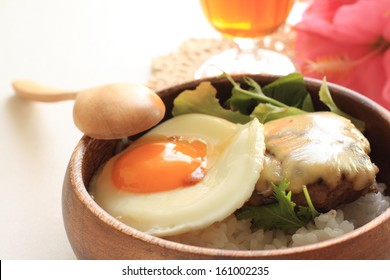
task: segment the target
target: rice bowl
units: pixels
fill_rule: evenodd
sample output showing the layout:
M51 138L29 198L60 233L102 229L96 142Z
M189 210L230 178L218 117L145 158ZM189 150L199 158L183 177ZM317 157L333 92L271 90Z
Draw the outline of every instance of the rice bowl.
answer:
M390 239L384 233L390 229L389 221L390 217L389 208L375 219L360 227L355 217L348 216L348 211L355 213L349 205L340 210L332 211L319 217L313 226L307 226L309 233L304 229L299 229L294 238L276 230L271 232L259 231L257 237L261 242L250 242L251 238L247 239L248 234L257 234L249 232L247 221L236 221L231 217L222 223L217 223L211 226L223 231L236 226L244 228L245 233L233 237L248 240L240 243L243 247L223 244L213 245L215 249L205 248L203 244L187 245L178 240L174 241L147 235L124 224L107 213L96 204L88 193L88 186L93 175L102 164L115 153L117 141L100 141L84 137L80 142L73 155L69 167L69 174L65 177L63 197L63 209L65 225L69 239L78 258L129 259L147 259L174 258L187 259L232 258L279 259L323 258L390 258L385 244L390 244ZM335 98L355 116L363 118L367 123L367 136L372 143L373 157L381 170L378 177L378 182L384 182L387 186L390 180L388 176L390 171L388 163L389 150L385 144L390 138L388 127L390 122L389 113L374 103L343 88L332 85L331 89L335 94ZM174 96L184 89L194 87L198 82L192 82L159 92L170 112ZM307 81L309 89L314 92L318 90L319 82ZM210 79L216 86L222 88L228 87L226 81ZM383 207L380 212L389 206L388 196L379 198ZM267 83L275 78L264 76L254 77L262 83ZM315 226L321 229L322 234L312 234ZM321 236L324 232L334 239L322 241L325 237ZM378 198L370 196L364 197L369 201ZM320 241L314 244L306 245L314 241ZM366 238L375 234L376 238ZM169 114L165 118L171 118ZM338 254L334 255L336 249Z

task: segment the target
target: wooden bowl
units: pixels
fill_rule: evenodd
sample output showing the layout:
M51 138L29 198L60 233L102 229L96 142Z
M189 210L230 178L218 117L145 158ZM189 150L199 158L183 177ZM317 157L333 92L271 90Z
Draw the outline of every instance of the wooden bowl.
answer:
M390 259L390 208L369 223L343 236L315 244L286 249L249 251L211 249L180 244L149 235L132 228L115 219L98 206L88 193L88 186L93 175L101 165L107 161L114 154L117 141L97 140L84 136L80 141L72 154L65 177L62 196L63 217L68 238L77 258L82 259ZM370 140L372 149L371 158L379 167L378 181L383 182L390 186L390 112L379 105L355 92L339 86L329 84L333 98L342 110L366 122L366 137ZM199 81L194 81L169 88L158 93L166 104L167 110L166 119L170 118L173 100L182 90L195 88ZM307 79L305 81L308 89L311 93L316 107L320 110L326 109L319 104L317 95L321 82L317 80ZM210 80L219 92L230 92L231 86L227 79L211 78ZM266 76L256 75L251 77L262 85L267 84L277 78L273 76ZM237 75L236 79L243 79Z

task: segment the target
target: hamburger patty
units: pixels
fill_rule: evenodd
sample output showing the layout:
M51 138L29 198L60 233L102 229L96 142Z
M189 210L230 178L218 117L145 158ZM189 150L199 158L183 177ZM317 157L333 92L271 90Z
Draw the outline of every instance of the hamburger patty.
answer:
M299 205L306 205L306 201L301 188L306 185L314 206L321 211L327 211L347 202L351 202L367 192L375 191L374 183L378 168L371 161L369 156L370 150L369 142L364 136L349 120L329 112L316 112L288 117L272 121L265 124L265 136L266 150L264 167L260 174L260 178L257 183L255 191L248 203L254 205L272 202L272 183L278 184L284 176L290 183L289 189L292 193L292 200Z

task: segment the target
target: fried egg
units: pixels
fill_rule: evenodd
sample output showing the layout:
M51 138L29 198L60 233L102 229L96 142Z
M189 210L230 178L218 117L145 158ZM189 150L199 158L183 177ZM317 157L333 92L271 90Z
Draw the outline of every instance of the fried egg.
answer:
M160 124L132 143L128 148L111 158L96 175L90 186L90 192L94 199L104 210L124 223L144 232L157 236L171 236L206 227L217 221L221 221L243 205L250 197L262 169L265 146L263 127L256 118L245 125L235 124L217 117L200 114L186 114L171 119Z

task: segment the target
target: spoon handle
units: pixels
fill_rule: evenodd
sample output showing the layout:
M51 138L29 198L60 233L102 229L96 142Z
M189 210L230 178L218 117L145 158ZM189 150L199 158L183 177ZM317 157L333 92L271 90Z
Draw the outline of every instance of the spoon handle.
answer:
M15 80L12 84L16 94L25 99L33 101L50 102L55 102L75 99L77 92L75 91L66 91L48 86L39 83L34 81L28 80Z

